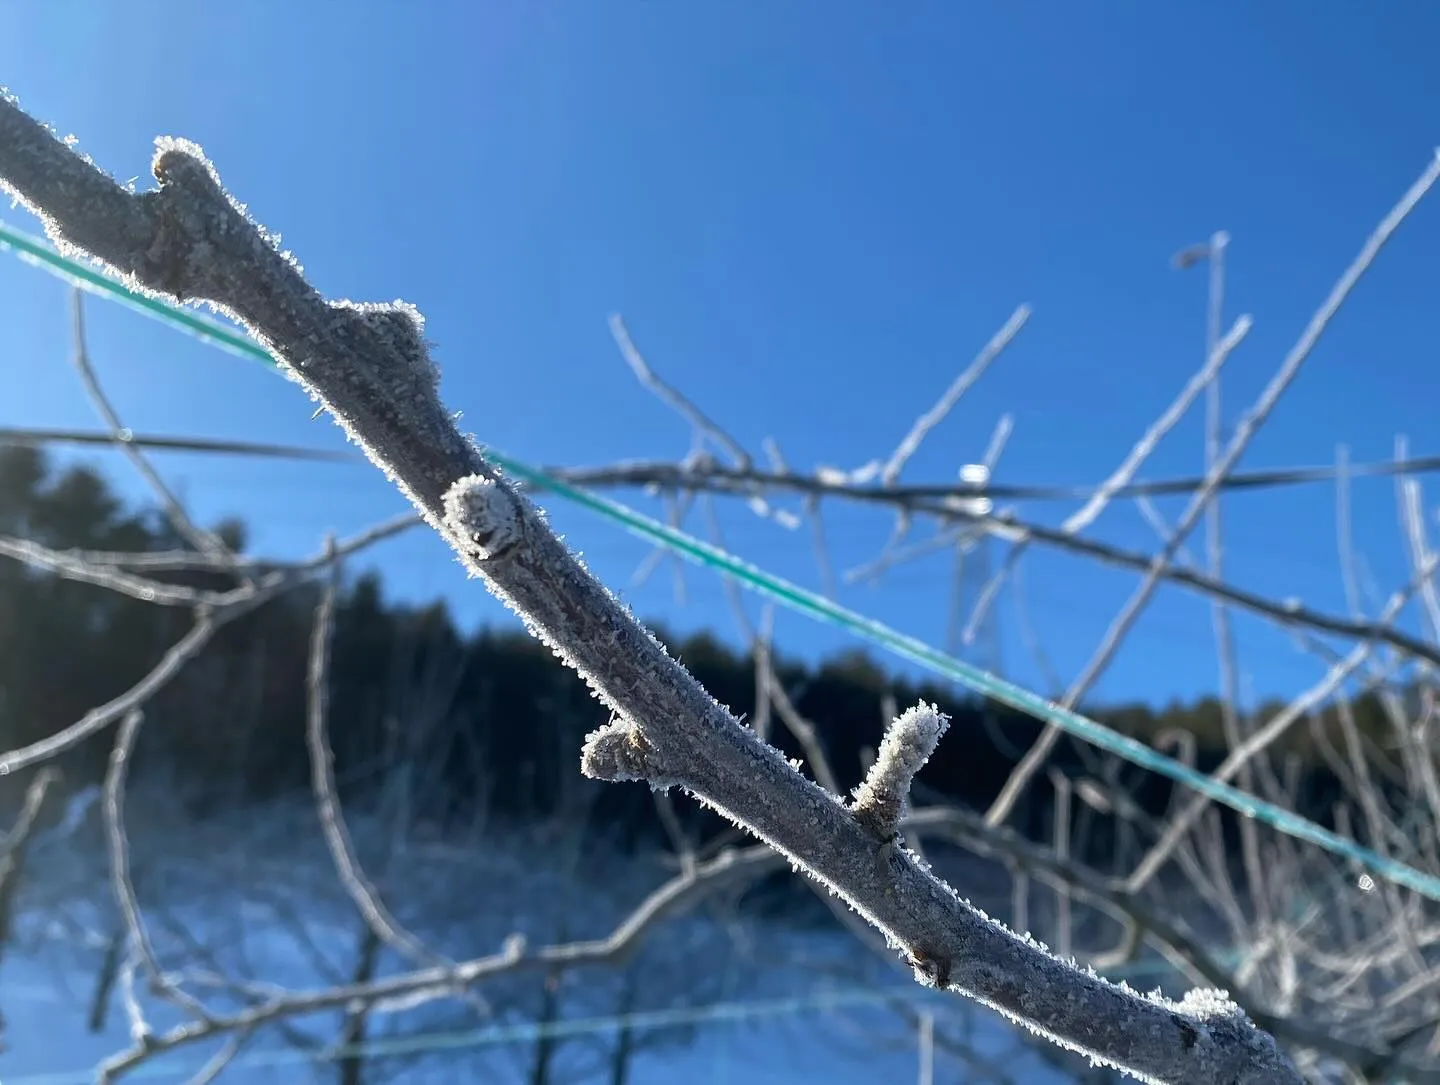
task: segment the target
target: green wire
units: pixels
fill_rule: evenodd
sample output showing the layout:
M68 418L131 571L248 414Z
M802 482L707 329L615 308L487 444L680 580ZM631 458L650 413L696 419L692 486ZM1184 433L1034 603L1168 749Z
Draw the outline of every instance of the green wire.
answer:
M1167 777L1282 832L1327 850L1440 903L1440 878L1389 858L1277 805L1212 778L1187 765L994 674L949 655L822 596L770 574L729 553L597 493L574 486L488 447L484 454L508 474L597 513L647 541L666 548L695 563L730 576L745 587L799 613L832 624L969 689L1061 729L1123 759ZM211 319L130 290L120 282L58 253L48 243L0 223L0 247L11 247L28 262L92 292L117 301L231 352L277 368L277 359L250 338Z
M134 292L107 275L61 255L42 239L26 234L0 222L0 247L14 251L20 259L88 291L117 302L153 318L177 327L194 337L237 355L258 359L274 364L271 356L246 335L212 320L146 295Z

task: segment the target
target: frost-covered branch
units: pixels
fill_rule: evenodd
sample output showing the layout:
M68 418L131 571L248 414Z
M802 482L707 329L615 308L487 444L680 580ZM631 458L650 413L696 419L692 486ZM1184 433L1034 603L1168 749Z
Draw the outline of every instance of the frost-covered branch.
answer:
M1073 966L981 914L900 848L879 865L874 838L841 802L804 778L712 698L560 543L539 513L457 428L437 395L439 375L422 339L419 315L409 306L327 303L226 192L199 148L179 140L161 139L152 167L160 188L133 195L73 152L9 99L0 103L0 177L14 196L39 215L60 247L99 259L137 288L183 301L206 301L243 323L332 415L481 579L617 714L613 724L589 736L582 763L587 774L608 779L641 779L655 787L682 786L777 850L860 912L931 981L971 996L1062 1044L1149 1081L1264 1083L1301 1080L1273 1042L1216 992L1197 992L1178 1003L1136 993ZM486 967L513 966L512 953Z

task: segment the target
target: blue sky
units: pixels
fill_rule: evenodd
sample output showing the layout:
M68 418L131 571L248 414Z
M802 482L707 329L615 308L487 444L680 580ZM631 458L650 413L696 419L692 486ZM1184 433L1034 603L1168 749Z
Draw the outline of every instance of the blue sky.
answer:
M1440 72L1432 62L1440 12L1433 4L971 3L338 3L250 0L243 5L25 0L6 9L0 75L22 102L117 176L145 178L154 135L184 135L205 146L232 192L294 252L323 293L371 301L404 297L425 312L450 402L483 440L532 462L578 464L684 454L687 428L635 384L607 335L607 315L620 311L652 363L755 449L772 434L795 466L854 465L885 454L1021 301L1035 306L1030 326L911 464L908 481L944 481L981 455L999 415L1012 410L1017 425L997 477L1006 482L1089 483L1106 475L1202 360L1205 275L1170 270L1170 255L1222 228L1231 232L1229 316L1253 312L1257 326L1227 368L1231 421L1262 386L1371 229L1425 166L1440 137ZM1385 459L1402 431L1416 453L1433 452L1440 207L1420 207L1361 286L1244 462L1246 467L1330 462L1343 442L1357 460ZM286 381L98 300L88 306L94 359L127 421L136 429L340 447L340 437ZM244 514L265 552L308 553L326 530L352 531L401 507L369 469L166 456L160 463L205 517ZM1331 489L1321 486L1230 499L1230 577L1245 586L1343 611ZM0 260L0 304L9 338L0 361L0 425L93 424L67 362L67 299L58 282L8 256ZM1207 606L1166 589L1097 690L1103 700L1186 698L1216 685ZM1063 680L1076 674L1136 580L1077 560L1036 552L1025 577L1031 620ZM942 556L892 572L879 588L847 590L843 601L935 644L945 640L950 561ZM466 622L503 618L433 540L416 535L375 554L397 595L447 598ZM1300 689L1321 672L1282 635L1238 623L1246 689L1254 696ZM695 573L679 606L668 573L624 593L638 612L684 628L733 626L717 583ZM1355 535L1383 592L1405 576L1391 483L1359 483ZM725 518L727 543L743 556L812 586L819 581L807 540L740 512ZM557 507L555 521L607 582L623 588L645 549L600 521ZM880 517L835 517L830 528L842 568L875 555L890 529ZM1155 455L1145 475L1190 474L1202 466L1202 424L1197 411ZM1040 682L1009 605L999 611L1003 669L1020 680ZM1148 549L1156 540L1134 509L1118 505L1096 527L1098 537ZM844 645L841 635L784 617L783 644L806 655ZM1035 505L1029 513L1055 523L1070 509Z

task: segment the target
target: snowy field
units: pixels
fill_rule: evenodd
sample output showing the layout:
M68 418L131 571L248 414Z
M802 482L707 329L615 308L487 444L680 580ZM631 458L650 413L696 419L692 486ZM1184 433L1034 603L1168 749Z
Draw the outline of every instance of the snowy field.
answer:
M364 1038L344 1046L342 1013L333 1009L255 1031L216 1079L231 1084L340 1081L343 1056L364 1055L362 1081L412 1085L447 1082L577 1082L778 1085L795 1082L1006 1082L1046 1085L1077 1081L988 1011L920 989L899 969L842 934L792 932L745 917L746 908L722 895L719 901L657 925L629 968L576 968L549 986L539 972L504 977L476 988L483 1002L444 1000L382 1006L369 1016ZM312 811L297 803L236 824L176 829L163 804L151 803L131 828L134 881L155 953L165 970L214 1013L232 1012L283 990L312 990L352 981L364 965L364 930L324 853ZM96 1080L96 1066L132 1044L126 989L156 1035L186 1019L182 1012L150 992L143 972L120 968L121 930L94 808L37 842L0 972L0 1010L6 1019L0 1085L75 1085ZM653 862L584 859L553 841L492 834L469 846L390 840L367 860L399 921L437 951L459 960L495 952L508 934L522 931L533 945L601 936L668 875ZM227 1041L213 1039L177 1048L137 1066L120 1079L164 1083L204 1080L205 1067ZM388 948L374 957L372 979L415 966ZM936 1042L922 1043L928 1013ZM167 830L139 832L137 821Z

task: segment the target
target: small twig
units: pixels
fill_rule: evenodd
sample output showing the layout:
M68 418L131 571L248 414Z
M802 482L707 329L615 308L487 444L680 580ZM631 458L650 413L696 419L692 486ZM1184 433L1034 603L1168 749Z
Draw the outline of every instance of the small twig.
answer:
M1161 574L1215 496L1224 477L1234 467L1296 377L1330 323L1391 236L1440 177L1440 153L1435 153L1424 172L1382 220L1306 327L1252 407L1240 421L1235 434L1207 476L1206 484L1196 493L1181 516L1172 540L1153 560L1145 578L1118 615L1081 675L1075 680L1061 704L1072 709L1106 671L1124 639L1152 597L1160 581ZM1005 819L1058 740L1061 730L1049 723L1011 775L986 815L994 825Z
M839 795L843 791L829 763L815 725L799 712L775 670L769 638L755 637L752 642L757 668L763 668L767 676L764 686L768 698L767 707L772 708L801 747L816 781L831 794Z
M118 729L103 787L103 817L108 839L112 890L123 919L131 962L145 967L153 991L203 1021L211 1016L204 1005L167 979L155 953L139 903L131 873L129 845L124 822L124 804L129 765L143 720L143 712L137 708L127 712ZM137 1001L131 1010L132 1027L147 1029Z
M140 707L169 682L206 646L223 620L234 620L244 608L236 606L218 616L202 615L183 638L172 646L153 669L130 689L105 704L92 709L76 722L50 736L23 747L0 754L0 770L13 771L48 760L75 746L131 711Z
M1226 361L1248 333L1252 325L1252 319L1246 315L1239 318L1225 336L1209 347L1205 364L1192 377L1169 407L1156 420L1134 446L1126 459L1098 489L1082 508L1064 522L1062 530L1074 534L1091 526L1120 489L1132 482L1135 474L1167 435L1188 411L1202 391L1214 386Z
M1322 679L1247 737L1242 743L1232 750L1210 776L1216 781L1228 782L1248 763L1272 744L1309 710L1322 703L1368 660L1375 648L1374 643L1361 643L1329 669ZM1181 811L1172 818L1161 837L1132 872L1128 882L1135 891L1153 878L1173 850L1212 801L1203 795L1195 795L1186 801ZM1383 621L1391 621L1411 598L1424 578L1433 574L1440 555L1432 555L1432 561L1413 578L1410 585L1393 594L1382 616Z
M979 379L994 361L1011 343L1026 323L1031 313L1029 305L1020 305L964 371L960 373L932 408L919 417L888 459L880 473L882 485L891 486L895 484L909 459L915 454L928 434L943 421L960 399Z
M615 313L610 319L610 329L623 358L641 384L674 410L689 421L698 436L708 438L725 450L731 457L736 467L746 469L753 462L742 446L689 399L657 375L636 347L621 316Z
M39 815L51 787L60 780L60 771L48 766L36 773L26 790L23 806L15 823L0 841L0 959L2 959L10 937L15 901L18 895L19 885L29 847L38 824ZM0 758L0 767L6 763Z
M396 920L363 870L340 808L333 755L328 736L328 695L329 665L340 570L333 539L328 539L325 547L330 557L330 570L316 611L311 640L308 676L307 746L311 764L311 786L323 834L339 879L367 926L387 945L421 965L454 969L456 963L432 951Z
M92 405L110 430L114 444L126 457L145 481L160 503L177 534L206 556L223 563L232 556L229 549L218 536L199 527L192 521L178 498L153 467L140 449L133 446L131 430L124 425L99 382L90 359L85 331L83 293L78 286L71 290L72 328L74 343L73 361Z
M109 1082L156 1056L237 1031L251 1031L282 1020L342 1008L374 1007L397 999L412 1007L520 971L541 971L624 964L661 919L681 914L710 892L737 879L752 880L783 865L783 859L768 848L754 847L741 854L730 849L694 870L671 879L644 900L606 938L555 945L530 951L521 937L511 937L499 953L466 961L455 966L420 969L358 984L344 984L308 991L286 992L235 1014L177 1026L109 1059L100 1070L102 1080Z
M249 1039L251 1034L249 1030L236 1030L223 1046L190 1078L186 1081L184 1085L211 1085L233 1061Z
M0 536L0 552L54 571L81 578L98 566L102 575L112 570L144 569L151 572L205 570L225 571L232 567L240 570L312 572L325 566L330 559L325 551L300 561L282 561L239 554L229 563L220 567L212 559L186 551L131 552L72 549L57 551L27 541ZM337 543L334 552L336 558L348 558L363 550L422 524L422 520L411 511L383 521ZM194 601L177 599L177 605L205 604L222 607L234 600L235 594L226 592L214 596L198 595ZM102 586L141 597L155 586L174 587L145 579L132 587L99 582Z

